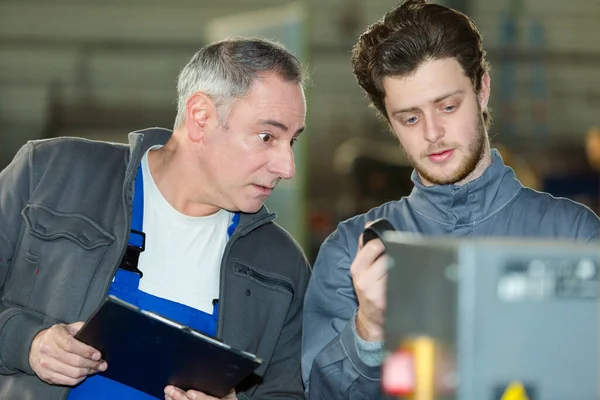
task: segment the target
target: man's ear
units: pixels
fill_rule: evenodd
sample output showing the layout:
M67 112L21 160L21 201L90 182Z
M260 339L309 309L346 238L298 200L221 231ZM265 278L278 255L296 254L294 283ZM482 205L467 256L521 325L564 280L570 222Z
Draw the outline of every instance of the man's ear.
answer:
M487 72L482 75L481 81L481 87L479 93L479 101L481 110L486 110L487 108L490 95L491 87L491 78Z
M193 142L197 142L201 140L211 119L216 118L216 109L214 104L210 97L201 92L196 92L189 97L186 103L186 119L185 124L188 136L189 139Z

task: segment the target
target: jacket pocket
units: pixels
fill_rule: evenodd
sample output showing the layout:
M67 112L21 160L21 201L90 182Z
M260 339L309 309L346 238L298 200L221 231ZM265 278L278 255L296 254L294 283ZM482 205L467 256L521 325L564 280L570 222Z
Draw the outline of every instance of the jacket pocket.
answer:
M46 206L45 205L28 205L22 212L25 225L25 229L11 266L10 275L4 290L3 300L33 310L53 319L64 322L72 322L77 318L93 277L108 248L116 238L88 217L82 214L60 212Z
M234 273L239 276L243 276L256 282L264 286L270 287L277 290L283 290L289 292L293 297L294 293L294 289L292 284L282 278L263 273L249 267L240 263L235 263L234 268ZM249 297L252 293L248 291L249 287L249 282L247 282L247 289L246 293Z
M236 325L232 330L230 326L224 329L229 332L225 341L230 340L235 347L254 353L264 361L261 367L255 372L261 376L268 366L273 355L295 294L294 285L284 278L266 273L238 262L233 264L233 284L228 287L228 308L231 307L229 315L236 316L227 320L226 325Z

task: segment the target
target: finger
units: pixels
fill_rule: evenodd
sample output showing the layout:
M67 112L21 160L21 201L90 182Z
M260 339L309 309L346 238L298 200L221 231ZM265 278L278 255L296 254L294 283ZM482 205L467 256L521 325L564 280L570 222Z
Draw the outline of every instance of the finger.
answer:
M51 384L57 384L70 386L74 386L84 380L87 375L83 372L74 371L69 368L73 367L66 366L58 361L50 358L51 359L40 359L39 364L41 368L38 371L38 376L43 380Z
M57 358L71 365L78 366L78 364L70 362L66 359L67 354L74 354L80 357L85 357L89 359L95 358L94 362L99 361L101 356L99 352L91 347L79 341L72 337L66 325L58 325L53 326L44 332L44 336L39 340L39 344L31 348L42 354L53 358ZM76 351L84 354L77 354Z
M53 385L75 386L82 382L86 377L82 377L77 379L65 376L53 371L48 371L48 372L40 376L42 380Z
M379 280L388 275L388 256L384 255L372 264L371 267L360 272L358 279L367 281L369 285Z
M375 268L375 265L372 270L365 271L362 275L353 279L353 284L359 298L366 297L368 301L375 301L380 295L385 295L385 283L386 281L381 278L387 276L387 270L383 269L378 264ZM384 272L380 273L382 269Z
M223 399L228 400L237 400L236 392L233 388L230 393Z
M84 324L84 322L77 322L70 324L66 325L67 328L69 332L72 336L75 336L83 326Z
M166 387L165 388L164 393L168 396L173 400L188 400L184 391L178 388L171 385L170 385Z
M370 268L377 258L385 251L385 247L382 241L378 239L375 239L368 242L363 248L358 251L350 269L352 274L358 273L363 270Z
M107 369L107 364L105 360L94 361L84 357L71 353L62 350L58 350L54 355L54 358L63 363L72 367L92 369L96 372L97 371L103 371Z
M382 295L378 296L377 297L376 303L376 307L382 310L386 310L387 299L387 295L386 297L387 291L387 274L386 274L381 278L375 282L374 287L377 286L382 293Z
M211 397L205 396L205 395L199 392L192 390L188 390L186 393L186 400L201 400L214 399Z
M75 379L84 378L89 375L96 373L98 370L97 368L85 367L79 367L67 364L57 359L47 359L40 364L47 369L57 373L64 376Z
M216 398L194 390L190 390L186 392L186 400L220 400ZM223 398L227 400L228 397Z
M58 338L57 343L60 348L69 353L95 361L99 361L101 358L101 353L94 348L76 339L67 332L65 335L62 335Z

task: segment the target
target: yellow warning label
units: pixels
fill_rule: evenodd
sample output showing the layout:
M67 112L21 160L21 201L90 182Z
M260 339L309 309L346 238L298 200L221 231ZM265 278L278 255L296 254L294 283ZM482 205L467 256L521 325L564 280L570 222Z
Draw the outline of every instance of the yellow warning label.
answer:
M524 387L520 382L512 382L506 389L503 394L500 400L530 400Z

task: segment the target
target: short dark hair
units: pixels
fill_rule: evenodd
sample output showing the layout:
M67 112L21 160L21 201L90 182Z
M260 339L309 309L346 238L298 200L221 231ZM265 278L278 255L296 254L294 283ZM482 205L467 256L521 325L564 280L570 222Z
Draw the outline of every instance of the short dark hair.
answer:
M393 76L401 77L411 74L425 61L447 58L455 58L473 85L475 93L479 94L483 75L490 70L483 48L481 35L472 20L464 14L450 8L437 4L430 4L425 0L405 0L381 19L367 28L360 37L352 52L352 62L354 73L360 86L366 91L373 105L388 123L389 119L384 105L385 93L383 86L383 78ZM482 110L485 126L489 127L491 120L488 110Z

